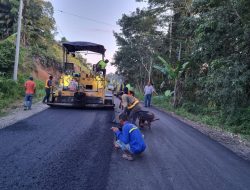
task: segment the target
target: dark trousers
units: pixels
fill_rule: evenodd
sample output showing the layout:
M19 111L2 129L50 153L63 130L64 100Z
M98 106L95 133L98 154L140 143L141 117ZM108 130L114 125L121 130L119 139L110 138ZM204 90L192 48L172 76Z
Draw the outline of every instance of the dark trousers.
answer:
M46 94L44 98L43 97L43 102L47 101L46 102L48 103L49 102L50 92L50 88L45 88L45 92Z
M134 106L129 112L129 121L134 124L136 125L136 121L138 116L138 111L141 111L141 106L138 104Z
M103 73L103 77L105 77L106 73L106 69L97 68L97 70L96 68L97 72L102 71Z
M146 94L144 98L144 103L145 107L150 107L151 102L151 98L153 96L150 94Z

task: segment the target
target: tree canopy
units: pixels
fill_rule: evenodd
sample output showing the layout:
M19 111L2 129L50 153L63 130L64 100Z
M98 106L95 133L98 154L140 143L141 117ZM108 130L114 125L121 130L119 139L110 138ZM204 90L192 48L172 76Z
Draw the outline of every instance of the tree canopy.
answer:
M238 125L249 122L250 98L250 43L249 39L250 35L250 14L249 16L250 2L247 0L178 0L174 1L170 0L143 0L148 3L148 7L142 10L138 9L130 15L124 15L118 22L121 28L121 33L115 33L115 35L119 48L115 56L115 60L114 64L118 67L118 72L124 75L133 83L140 88L150 79L158 89L163 79L167 85L163 88L177 92L178 106L186 106L191 105L190 110L195 112L193 105L201 105L211 110L215 108L220 114L222 122L234 125ZM169 77L167 72L161 72L165 69L162 60L169 63L173 71L177 69L182 65L188 62L188 66L178 80ZM159 56L163 59L159 60Z

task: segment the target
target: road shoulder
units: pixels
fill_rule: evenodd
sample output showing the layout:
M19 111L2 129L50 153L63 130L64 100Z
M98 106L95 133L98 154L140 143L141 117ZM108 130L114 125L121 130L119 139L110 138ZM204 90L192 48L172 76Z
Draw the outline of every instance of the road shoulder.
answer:
M27 118L44 110L48 108L49 106L46 105L41 102L36 102L38 103L33 104L31 110L28 110L24 111L22 104L18 105L15 109L10 109L6 115L1 117L0 118L0 129L2 129L13 124L17 123L17 122Z
M185 123L199 131L214 140L218 142L235 153L236 154L246 160L250 160L250 142L244 139L239 135L224 131L221 129L212 128L204 124L195 122L182 117L172 112L169 112L160 108L153 106L156 110L163 112Z

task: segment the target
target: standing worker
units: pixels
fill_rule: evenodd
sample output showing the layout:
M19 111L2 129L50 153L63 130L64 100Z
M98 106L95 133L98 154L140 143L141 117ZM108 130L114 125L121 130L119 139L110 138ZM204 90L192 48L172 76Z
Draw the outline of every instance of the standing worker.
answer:
M106 72L106 68L107 64L109 61L107 58L104 62L104 60L100 60L97 64L96 70L97 72L102 71L103 72L103 76L105 79Z
M151 106L150 103L151 105L151 100L153 92L155 92L155 90L151 83L152 82L147 82L149 83L145 86L144 91L144 105L145 107L149 107Z
M70 82L69 86L69 90L75 92L78 90L78 83L74 77Z
M24 110L31 110L32 102L33 95L35 94L36 86L35 82L33 81L33 77L31 76L30 75L29 80L26 81L24 85L25 89L25 93L24 106Z
M52 84L53 76L49 76L49 79L46 80L45 85L45 92L46 94L43 100L43 103L45 103L45 100L48 104L49 102L49 97L51 92Z

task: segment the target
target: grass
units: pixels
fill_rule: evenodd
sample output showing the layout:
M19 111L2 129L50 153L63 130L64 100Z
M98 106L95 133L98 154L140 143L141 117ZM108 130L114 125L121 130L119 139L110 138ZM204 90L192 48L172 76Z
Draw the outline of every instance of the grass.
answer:
M6 114L6 110L9 108L13 108L23 102L23 97L24 99L25 93L24 84L28 77L27 75L21 75L19 76L18 77L18 81L16 82L11 79L0 77L0 116L2 116ZM35 80L37 88L36 93L34 96L34 102L41 100L44 95L44 85L42 81L36 80Z
M169 112L172 112L182 117L190 120L196 122L204 124L211 128L221 129L222 130L236 134L240 134L244 139L250 140L250 125L245 123L239 126L232 125L226 124L223 120L219 111L214 109L215 108L206 108L189 103L183 104L182 107L176 108L173 107L170 102L170 98L169 97L161 96L153 96L152 101L153 105L162 109ZM143 97L142 99L140 95L140 99L143 100Z

